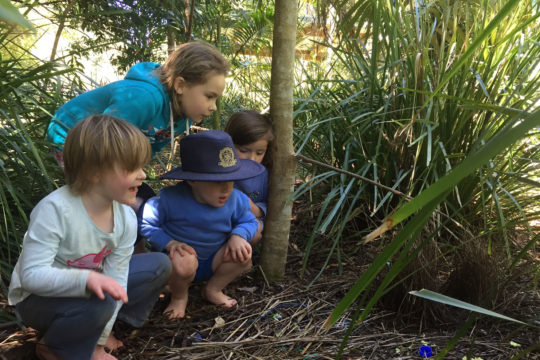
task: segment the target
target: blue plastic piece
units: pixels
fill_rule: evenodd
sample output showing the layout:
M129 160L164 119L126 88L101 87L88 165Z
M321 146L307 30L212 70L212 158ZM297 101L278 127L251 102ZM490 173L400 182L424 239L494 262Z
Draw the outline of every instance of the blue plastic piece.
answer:
M428 358L432 356L432 349L430 346L424 345L419 348L419 355L423 358Z

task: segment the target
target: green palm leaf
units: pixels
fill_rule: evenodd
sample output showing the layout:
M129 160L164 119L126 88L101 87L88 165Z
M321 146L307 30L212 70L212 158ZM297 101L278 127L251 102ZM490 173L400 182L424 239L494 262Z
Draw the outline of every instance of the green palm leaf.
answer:
M526 323L501 314L492 311L469 303L459 300L453 298L430 290L422 289L418 291L410 291L409 294L444 304L456 307L475 312L509 321L515 322L523 325L527 325Z
M32 24L21 15L16 7L13 6L9 0L0 0L0 20L4 20L24 27L30 29L33 27Z

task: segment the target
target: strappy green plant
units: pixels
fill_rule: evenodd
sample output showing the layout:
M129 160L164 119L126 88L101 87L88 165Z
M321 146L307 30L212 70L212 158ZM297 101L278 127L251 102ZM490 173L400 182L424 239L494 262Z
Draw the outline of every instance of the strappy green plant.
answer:
M328 45L330 59L319 69L304 67L304 80L297 93L296 128L297 150L303 155L363 176L413 197L439 180L508 125L516 115L530 113L537 105L539 89L539 34L533 30L538 21L538 7L516 1L469 3L444 1L406 2L359 1L351 8L342 8L344 22L338 24L341 35L355 33L357 37L342 37L337 45ZM454 213L454 221L467 228L482 228L488 239L495 233L503 234L510 258L510 244L504 229L508 226L525 225L539 216L532 206L537 203L539 194L532 191L538 184L538 134L533 129L524 140L516 142L503 154L498 154L450 192L438 209L439 213ZM406 196L399 197L376 186L359 181L349 187L350 178L337 172L310 166L303 169L303 176L312 180L296 192L297 196L308 190L320 196L323 212L305 253L306 262L318 232L339 243L346 227L359 226L355 241L373 230L373 225L408 201Z
M328 44L329 58L319 68L307 65L302 76L305 80L297 93L296 126L297 151L303 155L364 177L399 191L402 196L336 171L309 165L301 167L301 176L307 180L295 193L296 198L308 192L320 208L313 232L305 247L304 269L314 249L332 244L324 265L354 255L341 252L342 246L376 240L381 242L380 254L360 277L335 310L328 322L328 328L352 306L360 309L356 314L358 321L365 319L378 300L387 292L426 245L434 243L448 251L459 251L459 244L473 241L481 243L489 254L496 247L505 249L509 271L526 258L527 251L536 247L537 238L529 225L539 219L539 128L538 118L540 49L537 45L540 37L535 29L539 21L539 7L530 2L508 1L418 1L398 2L375 1L333 1L341 17L337 20L339 43ZM518 228L529 238L523 243L515 244L509 232ZM392 228L390 235L380 236Z
M57 106L65 100L65 92L58 81L63 76L70 74L71 70L57 68L54 64L37 60L22 44L22 35L18 32L13 32L13 27L0 27L0 76L2 83L0 90L0 211L1 215L0 232L0 268L2 291L6 294L6 286L9 282L11 271L18 257L23 237L27 227L30 211L40 199L60 185L61 171L51 154L51 149L45 138L45 133L49 120ZM31 32L27 36L31 40Z

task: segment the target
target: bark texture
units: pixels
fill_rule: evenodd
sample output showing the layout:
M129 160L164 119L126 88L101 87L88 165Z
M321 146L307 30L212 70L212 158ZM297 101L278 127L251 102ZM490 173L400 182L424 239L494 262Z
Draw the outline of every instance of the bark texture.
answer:
M288 248L292 202L288 201L294 186L296 162L294 155L293 140L293 94L298 2L297 0L277 0L275 4L275 20L273 40L270 101L270 111L272 116L275 139L273 143L273 166L270 172L269 205L266 221L261 260L261 266L268 280L273 281L281 281L284 276Z

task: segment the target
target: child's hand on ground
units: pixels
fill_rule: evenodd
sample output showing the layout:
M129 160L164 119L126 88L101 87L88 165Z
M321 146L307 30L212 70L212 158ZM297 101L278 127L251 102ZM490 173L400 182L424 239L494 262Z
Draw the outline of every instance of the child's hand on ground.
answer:
M177 241L178 240L172 240L166 245L165 249L169 251L169 255L172 260L175 252L178 252L180 256L184 256L188 254L194 255L195 256L197 255L195 250L190 246L185 243Z
M251 259L252 249L250 244L246 240L239 236L233 233L229 239L226 245L224 255L224 261L241 262L247 261Z
M91 271L87 278L86 287L91 291L96 294L99 299L104 300L105 298L105 293L107 293L116 300L120 300L124 303L128 303L128 298L127 293L125 290L117 281L110 277L94 271Z

